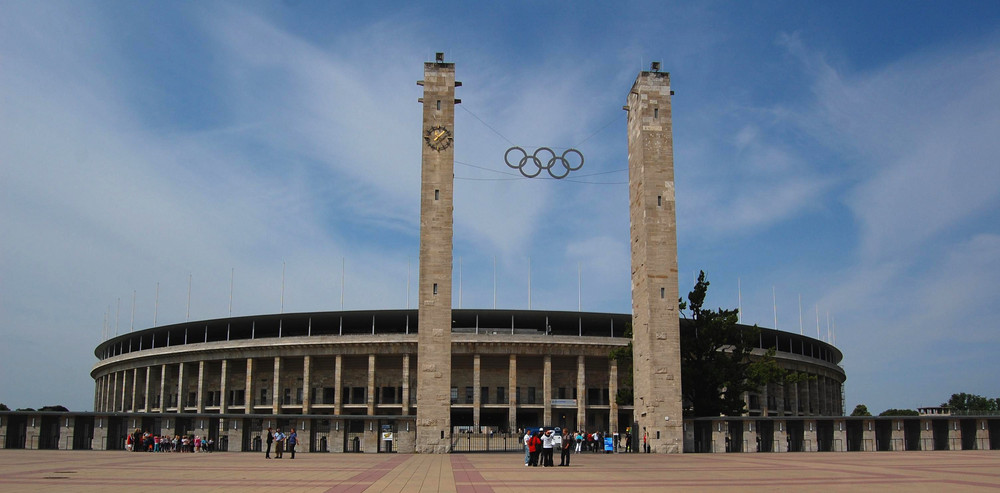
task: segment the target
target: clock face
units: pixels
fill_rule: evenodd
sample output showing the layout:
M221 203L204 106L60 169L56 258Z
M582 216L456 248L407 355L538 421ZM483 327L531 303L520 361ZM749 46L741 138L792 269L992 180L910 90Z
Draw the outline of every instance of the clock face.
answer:
M443 126L433 126L426 129L424 138L427 145L434 150L441 151L451 146L453 142L453 138L451 132Z

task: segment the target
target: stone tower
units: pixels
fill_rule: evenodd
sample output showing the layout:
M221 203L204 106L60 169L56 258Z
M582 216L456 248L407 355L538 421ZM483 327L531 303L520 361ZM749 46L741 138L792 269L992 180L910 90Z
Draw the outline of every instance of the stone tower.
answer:
M640 72L627 97L627 112L631 248L632 268L632 316L633 330L635 417L640 429L633 431L641 441L643 433L647 433L652 451L658 453L679 453L683 450L682 407L679 328L677 246L671 111L670 74L658 71L659 63L654 61L653 70Z
M450 451L451 331L452 321L453 221L453 177L454 159L453 138L455 105L461 101L455 99L455 88L462 84L456 81L454 64L444 62L442 53L437 53L435 62L425 62L424 80L418 82L423 88L423 97L419 100L423 105L420 235L418 297L417 392L417 433L415 449L418 453L446 453Z

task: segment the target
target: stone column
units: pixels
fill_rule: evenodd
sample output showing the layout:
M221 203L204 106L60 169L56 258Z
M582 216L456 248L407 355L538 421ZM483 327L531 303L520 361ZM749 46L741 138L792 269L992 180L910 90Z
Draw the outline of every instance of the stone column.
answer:
M834 435L833 437L834 441L831 445L831 450L838 452L843 452L847 450L847 427L846 423L842 418L834 421Z
M611 358L609 361L609 402L610 406L609 425L612 433L617 432L619 428L618 417L618 405L616 397L617 392L618 368L617 360ZM671 419L681 419L681 417L671 417ZM655 436L654 433L651 437Z
M420 234L419 257L418 302L419 331L417 337L418 364L416 453L446 453L450 451L451 422L450 418L451 360L453 245L454 173L454 129L455 88L461 84L455 81L455 65L443 62L443 54L438 54L437 61L424 63L424 80L417 82L423 87L421 136L423 140L421 159Z
M127 371L124 370L120 372L121 374L121 400L119 410L121 412L126 412L126 395L128 383L128 376Z
M876 435L874 429L874 421L867 419L862 421L862 434L861 441L862 439L861 447L862 451L866 451L871 452L878 451L878 446L876 442ZM886 445L891 447L891 443ZM890 435L890 443L891 441L891 433Z
M181 414L184 410L185 404L185 388L184 384L185 376L185 363L179 363L178 381L177 388L177 412Z
M197 390L196 407L198 413L204 413L204 385L205 365L205 361L201 360L199 363L198 371Z
M517 408L518 404L517 399L517 356L514 354L509 355L508 382L508 413L509 431L513 433L517 430Z
M147 413L150 412L151 407L150 402L150 390L151 370L151 366L146 366L146 373L144 385L143 399L144 401L143 411Z
M253 385L254 369L254 362L253 358L247 358L246 363L245 393L244 404L245 408L244 410L246 414L252 414L253 412L254 389Z
M928 419L922 419L919 421L920 429L920 450L934 450L933 429L932 420Z
M754 453L758 452L758 441L757 443L758 431L757 422L754 420L747 420L742 423L744 427L743 438L747 445L743 448L743 452L750 453Z
M788 452L788 437L787 422L783 419L779 419L774 422L775 427L773 436L774 444L774 452Z
M272 413L276 415L280 414L281 409L280 382L281 356L274 357L274 366L272 388L273 388L272 403Z
M818 424L816 420L811 419L803 422L804 436L803 451L808 452L814 452L818 451Z
M576 426L574 431L583 429L586 422L586 373L585 356L579 355L577 359L577 409Z
M311 409L311 398L312 394L311 390L311 356L306 354L303 358L303 393L302 414L309 414Z
M97 377L95 380L95 384L94 399L93 408L95 412L101 411L100 406L101 384L101 377ZM2 432L2 436L6 436L6 432L4 429Z
M410 411L410 354L403 354L402 371L402 393L401 397L402 401L402 415L409 415Z
M371 416L375 415L375 393L377 390L375 383L376 381L375 377L376 369L376 358L374 354L369 354L368 359L368 370L367 393L367 414Z
M651 450L658 453L681 453L683 446L680 347L678 304L677 244L670 78L668 73L658 71L658 63L654 70L640 72L627 96L626 110L627 114L631 256L632 326L633 330L635 413L639 426L649 432Z
M224 359L221 361L220 380L220 400L219 404L220 408L220 413L224 414L228 412L228 398L227 391L228 371L227 364L228 360Z
M544 356L543 385L543 401L544 405L542 426L549 426L552 422L552 379L551 356L547 354Z
M137 411L137 395L136 391L138 390L138 368L134 368L132 378L131 401L130 409L133 413Z
M889 450L894 451L906 451L905 432L903 428L903 421L899 419L893 419L891 423L891 442L889 445Z
M481 392L481 356L475 353L473 363L473 424L478 427L480 423L481 409L481 403L482 399Z
M342 355L337 354L335 358L335 374L334 378L335 384L334 413L336 415L342 414L343 391L342 386Z
M164 364L160 365L161 369L160 388L159 393L159 404L158 408L161 413L166 412L166 378L167 366Z
M976 450L990 450L990 441L988 421L984 419L976 419Z

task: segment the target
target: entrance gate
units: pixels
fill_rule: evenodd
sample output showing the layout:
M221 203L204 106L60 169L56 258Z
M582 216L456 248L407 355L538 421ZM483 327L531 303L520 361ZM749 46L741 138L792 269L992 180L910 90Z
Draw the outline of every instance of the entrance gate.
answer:
M523 453L524 449L523 435L516 433L504 433L492 431L481 432L454 428L452 435L452 451L465 453L472 452L516 452Z

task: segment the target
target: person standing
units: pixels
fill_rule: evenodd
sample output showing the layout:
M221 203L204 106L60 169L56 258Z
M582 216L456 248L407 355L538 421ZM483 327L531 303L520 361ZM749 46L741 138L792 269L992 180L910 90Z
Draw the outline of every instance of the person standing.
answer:
M572 434L565 428L563 428L562 433L560 450L561 452L561 459L560 466L569 466L570 464L571 449L574 440Z
M547 430L543 435L541 439L542 440L543 458L543 467L549 467L553 466L553 430Z
M285 436L280 429L276 429L274 436L275 448L275 458L277 459L282 458Z
M541 435L541 431L534 433L529 440L530 462L530 466L537 467L539 463L539 456L541 453L542 446Z
M269 427L266 434L266 447L265 458L270 460L270 454L272 446L273 440L273 433L271 428Z
M523 439L525 454L524 461L525 459L525 466L529 466L530 462L530 455L529 442L532 436L530 430L526 429L524 434Z
M295 446L297 442L297 434L294 428L292 428L287 436L285 440L287 450L289 451L291 456L290 458L293 459L295 458Z

